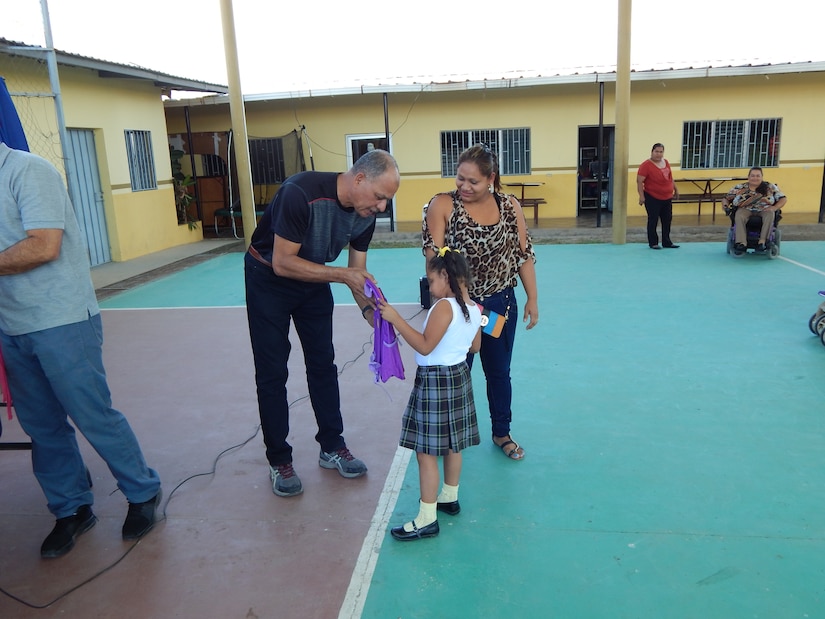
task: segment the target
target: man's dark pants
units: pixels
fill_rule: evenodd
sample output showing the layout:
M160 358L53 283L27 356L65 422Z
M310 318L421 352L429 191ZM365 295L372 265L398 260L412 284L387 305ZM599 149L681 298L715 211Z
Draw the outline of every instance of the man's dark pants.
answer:
M340 408L340 397L332 337L332 320L334 304L330 285L326 283L310 283L278 277L271 268L247 254L245 258L245 278L247 311L255 368L259 410L267 458L271 466L292 462L292 448L287 441L289 430L289 405L287 397L288 360L291 348L289 338L290 320L294 325L303 349L310 400L315 413L318 429L316 439L324 451L330 452L345 446Z

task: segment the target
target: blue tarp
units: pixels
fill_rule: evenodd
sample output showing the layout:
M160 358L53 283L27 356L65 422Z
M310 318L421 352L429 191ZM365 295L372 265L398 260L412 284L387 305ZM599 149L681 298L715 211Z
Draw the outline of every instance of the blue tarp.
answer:
M4 143L11 148L19 150L29 151L28 145L24 131L17 112L10 95L3 77L0 77L0 142Z
M4 78L0 77L0 140L11 148L28 151L29 149L23 128L6 86ZM4 402L8 410L9 419L11 419L12 400L8 385L2 355L0 352L0 401ZM2 427L0 423L0 435L2 435Z

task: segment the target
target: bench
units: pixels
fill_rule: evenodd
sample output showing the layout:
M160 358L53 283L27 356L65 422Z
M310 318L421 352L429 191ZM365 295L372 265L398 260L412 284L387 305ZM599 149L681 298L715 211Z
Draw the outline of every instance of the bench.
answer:
M215 231L216 235L219 235L218 226L218 218L225 218L230 220L233 234L236 239L240 239L237 233L237 227L236 220L242 218L242 213L240 207L240 201L236 200L229 208L224 208L218 209L213 212ZM255 216L256 214L256 219L261 217L264 212L265 205L256 205Z
M673 198L671 203L698 203L698 216L701 216L702 203L712 203L713 209L713 220L715 220L716 203L722 200L727 194L727 192L723 193L716 193L706 194L702 193L684 194L680 194L679 198Z
M539 206L547 203L545 199L541 198L523 198L520 202L522 208L534 208L534 225L538 226L539 212Z

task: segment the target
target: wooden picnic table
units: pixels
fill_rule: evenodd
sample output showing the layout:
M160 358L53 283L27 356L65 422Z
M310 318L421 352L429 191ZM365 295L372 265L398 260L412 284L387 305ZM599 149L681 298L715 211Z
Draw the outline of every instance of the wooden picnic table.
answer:
M543 182L515 182L513 183L505 183L504 185L508 187L520 187L521 189L519 201L522 207L533 208L534 210L534 225L538 226L539 205L548 203L544 198L525 198L525 187L538 187L543 185Z
M748 177L692 177L673 179L677 183L689 183L699 190L699 192L687 193L680 192L680 197L672 199L674 203L687 203L698 202L698 216L701 216L701 210L703 202L710 202L713 206L713 215L712 219L715 220L716 202L721 200L727 194L727 190L722 192L717 191L724 183L746 181Z

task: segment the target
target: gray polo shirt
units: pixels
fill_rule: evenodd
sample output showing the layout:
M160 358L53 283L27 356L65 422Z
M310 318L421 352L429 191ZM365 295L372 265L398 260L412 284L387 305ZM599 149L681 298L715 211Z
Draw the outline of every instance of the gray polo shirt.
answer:
M21 274L0 276L0 329L7 335L19 335L79 322L100 313L91 279L88 253L62 178L54 166L44 159L28 152L13 150L0 142L0 252L26 238L26 231L34 229L63 229L61 249L58 259Z

